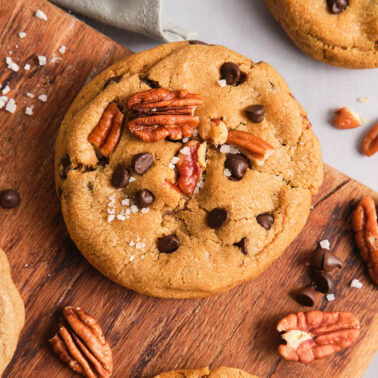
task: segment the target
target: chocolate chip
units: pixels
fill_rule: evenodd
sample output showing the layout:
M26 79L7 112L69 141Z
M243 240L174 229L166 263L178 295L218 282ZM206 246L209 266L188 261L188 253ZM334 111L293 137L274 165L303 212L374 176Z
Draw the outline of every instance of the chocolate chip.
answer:
M263 105L251 105L246 108L246 114L249 120L250 120L255 123L259 123L263 121L264 120L265 108Z
M130 176L130 175L127 169L124 165L120 164L115 169L112 175L111 182L114 188L123 188L127 186L129 182Z
M208 45L208 44L202 41L198 40L189 40L189 42L188 40L189 44L194 45L198 44L201 45Z
M243 237L239 242L232 244L235 246L239 247L241 249L242 253L246 255L248 254L247 241L248 241L246 237Z
M214 208L214 209L210 211L207 217L207 222L210 228L217 229L225 225L229 220L229 212L227 209L223 208Z
M138 174L142 175L144 174L152 167L153 163L153 155L149 153L137 153L133 158L131 164L133 170Z
M102 155L99 151L95 150L96 156L98 160L98 162L97 164L103 167L104 167L109 163L109 159L105 156Z
M142 76L141 75L140 80L146 84L151 88L156 89L156 88L160 88L160 84L156 81L152 80L147 77Z
M176 235L175 234L171 234L163 237L158 238L157 243L157 245L159 252L164 253L171 253L177 250L180 246L180 242Z
M7 190L0 191L0 206L4 208L10 209L14 208L18 206L21 200L19 193L15 190L11 189L7 189Z
M63 180L67 178L67 175L71 168L71 162L70 158L68 154L65 154L62 158L59 167L59 174Z
M311 272L310 277L313 282L314 283L317 290L325 294L334 293L335 291L335 282L332 277L328 274L320 271L319 270L315 270Z
M221 75L221 79L226 80L227 85L235 85L239 82L240 76L240 70L238 66L234 63L230 62L225 62L221 67L220 71Z
M330 251L326 249L320 248L318 248L312 255L311 260L310 258L309 265L313 268L319 270L324 270L325 272L329 272L336 268L340 268L339 269L343 267L343 263L335 254Z
M148 207L154 202L155 198L153 194L149 191L145 189L142 190L137 192L135 196L135 200L136 204L139 208L146 208Z
M110 85L111 84L115 83L119 83L122 79L123 76L121 75L117 76L115 76L108 79L105 83L103 89L104 89Z
M303 306L310 307L314 305L317 293L312 285L303 288L297 291L296 295L295 293L295 298L297 302Z
M269 230L274 222L274 217L273 215L268 213L263 213L265 214L261 214L256 217L257 222L264 228L267 230Z
M239 85L245 82L247 78L247 74L241 71L240 76L240 78L237 84L235 85Z
M235 181L241 180L244 176L247 170L248 166L249 166L248 161L243 155L239 154L228 154L225 163L225 168L226 168L231 172L231 176L229 178L232 180L237 180Z
M330 13L334 14L338 14L344 11L349 5L349 0L327 0L328 10L329 8Z

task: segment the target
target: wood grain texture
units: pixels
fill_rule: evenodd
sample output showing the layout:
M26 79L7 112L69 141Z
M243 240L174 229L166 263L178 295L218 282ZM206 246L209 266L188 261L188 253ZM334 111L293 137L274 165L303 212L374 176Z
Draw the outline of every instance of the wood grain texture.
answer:
M0 245L8 254L14 279L26 304L26 322L15 357L3 377L70 377L74 374L51 353L47 340L55 332L56 316L64 305L79 305L99 320L113 349L115 370L114 377L148 377L165 370L225 365L240 368L262 377L361 377L378 347L377 289L372 284L353 241L350 224L350 215L355 201L369 193L378 200L376 193L329 167L325 166L325 179L319 194L313 198L314 207L306 227L278 261L257 279L219 296L196 300L164 300L143 296L120 287L102 276L85 261L70 240L61 215L59 203L54 191L53 164L54 143L58 128L65 112L82 85L111 63L130 52L43 0L14 1L0 0L0 35L1 57L10 56L21 66L30 61L33 69L15 73L5 68L4 58L0 64L0 84L8 83L17 102L17 111L13 115L0 109L0 189L11 187L21 191L22 205L16 210L0 210ZM281 337L275 332L275 324L284 314L304 310L291 298L290 293L308 282L307 270L303 263L318 241L325 238L331 241L333 251L346 262L343 272L334 272L337 283L337 299L329 304L324 298L317 303L315 309L352 311L362 323L362 336L356 345L334 356L307 366L283 361L276 352ZM41 68L32 62L37 54L51 58L61 45L67 46L67 52L58 60ZM49 95L46 103L25 97L26 92ZM48 16L48 23L31 16L40 7ZM358 278L365 284L361 291L348 286L353 278ZM24 114L24 99L35 108L31 118ZM21 41L17 35L19 31L27 31L27 37Z

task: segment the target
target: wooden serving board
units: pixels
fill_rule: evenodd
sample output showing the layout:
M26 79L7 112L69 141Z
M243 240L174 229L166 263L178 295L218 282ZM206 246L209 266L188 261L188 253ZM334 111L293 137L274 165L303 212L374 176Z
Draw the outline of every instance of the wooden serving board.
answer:
M8 96L16 98L17 110L13 115L0 109L0 189L12 187L21 192L22 204L15 210L0 210L0 246L7 252L15 280L26 306L26 321L16 354L5 372L4 377L70 377L74 374L51 353L47 340L55 332L57 315L64 305L79 305L97 318L113 348L114 360L114 377L148 377L168 369L226 365L239 368L263 377L361 377L378 347L377 291L372 284L353 242L350 226L351 209L356 200L369 193L377 199L378 194L326 165L324 185L313 200L314 207L304 230L278 261L257 279L219 296L196 300L164 300L143 296L115 284L101 275L86 262L70 240L62 218L58 199L54 191L53 160L54 142L64 113L82 86L106 67L130 52L44 0L0 0L0 83L11 87ZM276 352L280 339L274 328L282 315L303 310L291 297L292 291L308 283L307 271L303 262L321 239L329 239L336 254L345 261L344 270L334 273L337 280L337 299L330 303L320 298L315 309L353 312L362 321L361 337L356 345L327 359L307 365L285 362ZM15 72L6 69L4 59L8 55L21 67L30 62L32 70ZM348 286L353 278L359 278L365 285L361 291ZM49 57L48 65L42 67L35 64L37 54ZM37 9L42 9L48 16L47 23L32 16ZM34 106L32 117L24 114L25 102ZM48 100L44 103L36 99L39 94L47 94ZM62 44L68 47L63 57L57 51ZM18 37L20 30L28 34L23 40ZM27 92L33 93L34 98L25 97ZM51 62L54 55L59 59Z

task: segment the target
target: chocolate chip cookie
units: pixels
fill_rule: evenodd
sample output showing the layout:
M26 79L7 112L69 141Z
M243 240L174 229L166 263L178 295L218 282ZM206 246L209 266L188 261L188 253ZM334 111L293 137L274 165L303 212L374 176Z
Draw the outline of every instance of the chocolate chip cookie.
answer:
M264 62L256 63L224 47L191 41L168 44L128 57L108 69L98 76L81 91L64 118L56 144L55 177L64 217L69 233L83 255L102 273L119 284L142 293L159 297L182 298L207 296L225 291L257 276L276 260L304 227L311 205L311 195L317 192L322 180L322 162L319 144L304 110L295 99L285 82L273 68Z
M378 67L378 2L374 0L304 0L300 1L294 0L264 0L273 15L296 45L301 50L315 59L334 65L350 68L371 68Z
M201 369L187 370L179 370L171 371L159 374L154 378L199 378L203 377L216 378L258 378L257 376L249 374L239 369L232 368L226 367L222 367L214 369L210 369L207 367Z
M0 376L1 376L12 357L16 349L20 332L23 327L25 318L24 306L18 291L13 282L10 271L10 267L6 255L3 250L0 249Z

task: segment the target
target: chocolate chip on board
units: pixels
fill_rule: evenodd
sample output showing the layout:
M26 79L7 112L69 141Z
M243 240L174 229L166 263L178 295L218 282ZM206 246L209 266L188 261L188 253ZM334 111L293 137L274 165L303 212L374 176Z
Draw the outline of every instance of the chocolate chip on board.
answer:
M346 10L346 9L349 5L349 0L327 0L328 10L329 8L330 13L334 14L338 14Z
M237 181L241 180L244 176L246 172L249 165L248 161L243 155L239 154L228 154L225 163L225 168L227 168L231 173L230 179L233 180Z
M0 191L0 206L4 208L11 209L12 209L18 206L21 200L20 195L16 190L11 189L7 189L7 190Z
M153 194L149 191L145 189L138 191L135 196L135 200L136 204L139 208L146 208L148 207L154 202L155 198Z
M152 167L153 163L153 155L149 153L137 153L133 158L131 164L132 168L137 174L142 175L144 174Z
M130 176L130 175L127 169L124 165L120 164L115 169L112 175L111 182L114 188L123 188L127 186L129 182Z
M314 283L317 290L325 294L334 294L335 292L335 286L336 286L335 282L332 277L328 274L327 273L316 270L315 270L311 272L310 277L313 283Z
M316 298L317 293L312 285L308 285L308 286L301 289L296 292L295 297L296 301L303 306L310 307L314 305Z
M265 214L261 214L256 217L257 222L264 228L267 230L269 230L274 222L274 217L273 215L268 213L263 213Z
M263 105L251 105L246 108L246 114L249 120L255 123L260 123L264 120L265 108Z
M157 245L159 252L164 253L171 253L176 251L180 246L180 242L176 235L174 234L170 234L172 235L169 235L158 238L157 243Z
M318 248L312 255L311 260L310 258L309 265L313 268L319 270L324 270L325 272L329 272L336 268L342 269L344 263L332 252L326 249Z
M229 220L229 212L227 209L223 208L214 208L214 209L210 211L207 217L207 222L210 228L217 229L218 229L226 224Z

